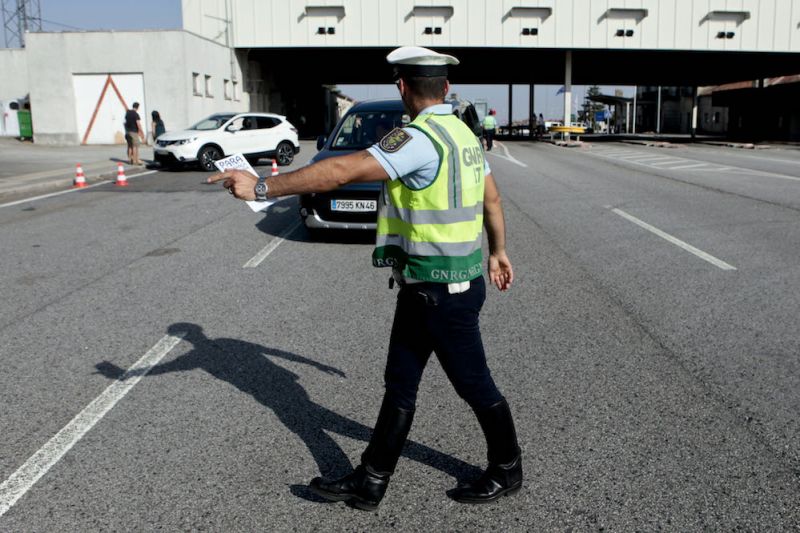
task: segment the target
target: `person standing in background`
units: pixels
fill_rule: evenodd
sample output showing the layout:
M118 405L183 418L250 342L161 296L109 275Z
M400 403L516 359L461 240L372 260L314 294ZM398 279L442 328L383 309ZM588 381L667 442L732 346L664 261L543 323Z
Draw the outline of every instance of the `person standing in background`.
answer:
M125 131L125 136L127 144L127 153L130 164L135 165L141 165L143 164L139 158L139 147L141 142L145 142L145 135L141 125L141 119L137 111L139 107L139 102L134 102L131 109L126 112L124 125Z
M493 148L493 141L497 127L497 122L495 118L496 111L494 109L490 109L488 114L484 118L482 123L483 129L483 134L486 144L486 150L489 151Z
M165 128L163 120L162 120L158 111L154 110L151 114L152 130L152 134L154 145L157 138L161 134L165 133Z

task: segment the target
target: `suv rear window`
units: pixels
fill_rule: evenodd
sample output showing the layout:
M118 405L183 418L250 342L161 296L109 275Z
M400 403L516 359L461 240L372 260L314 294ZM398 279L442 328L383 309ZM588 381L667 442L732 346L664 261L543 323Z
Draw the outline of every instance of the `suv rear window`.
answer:
M365 149L377 142L393 129L404 125L402 111L387 112L375 111L355 112L346 116L331 145L333 150L356 150Z

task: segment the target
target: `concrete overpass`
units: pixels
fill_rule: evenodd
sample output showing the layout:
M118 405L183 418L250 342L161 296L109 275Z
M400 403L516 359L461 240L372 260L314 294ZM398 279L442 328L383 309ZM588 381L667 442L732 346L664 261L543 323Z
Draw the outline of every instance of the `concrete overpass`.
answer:
M271 103L309 97L322 84L349 83L386 83L391 77L383 57L399 45L427 46L456 55L463 63L452 71L451 80L457 83L502 84L565 84L565 115L569 114L572 84L606 84L699 86L792 74L800 68L800 0L536 0L398 0L393 2L358 0L182 0L184 29L232 46L243 65L245 87L260 84L271 92Z
M331 96L325 85L341 83L387 83L391 74L384 58L391 49L401 45L422 45L455 54L463 63L452 71L452 81L467 84L564 84L565 111L571 109L571 84L698 86L799 74L800 68L800 0L182 0L184 30L156 31L41 32L28 34L25 49L0 49L0 72L14 72L13 76L0 77L0 99L30 99L36 143L122 143L121 118L129 102L141 101L143 114L158 108L170 129L186 126L213 112L265 110L286 114L307 135L323 134L331 125ZM788 93L796 89L792 84L768 99L773 109L790 109L791 117L777 117L794 132L800 132L800 107ZM742 129L761 119L756 116L735 121ZM740 95L740 100L768 100L764 92L759 96Z

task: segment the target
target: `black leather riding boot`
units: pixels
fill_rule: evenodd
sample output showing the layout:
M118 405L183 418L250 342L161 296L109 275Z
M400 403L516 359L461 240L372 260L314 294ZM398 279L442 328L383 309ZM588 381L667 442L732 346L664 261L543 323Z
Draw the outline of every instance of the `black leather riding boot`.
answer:
M385 397L369 444L361 458L361 464L351 473L337 480L328 480L318 477L313 479L309 486L311 490L322 497L331 501L345 501L359 509L374 511L378 506L384 495L401 453L413 421L414 411L402 409L393 405L391 401Z
M522 485L523 476L521 460L521 453L517 440L513 419L507 401L502 401L476 413L487 442L487 456L489 464L485 472L475 481L459 487L450 492L450 496L457 501L464 503L490 503L505 495L510 495L518 491Z

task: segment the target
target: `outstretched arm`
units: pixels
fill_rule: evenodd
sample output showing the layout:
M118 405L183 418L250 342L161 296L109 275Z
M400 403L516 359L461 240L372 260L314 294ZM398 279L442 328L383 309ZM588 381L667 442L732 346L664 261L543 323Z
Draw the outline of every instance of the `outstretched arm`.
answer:
M511 287L513 280L513 269L505 249L505 222L501 199L493 176L490 172L485 178L484 205L484 224L487 234L490 254L488 262L488 271L490 280L499 290L504 291Z
M276 357L282 359L292 362L305 364L313 367L325 373L335 375L342 377L346 377L346 374L342 371L336 368L296 354L277 349L267 349L263 351L268 356Z
M365 150L344 156L332 157L289 173L267 178L268 197L276 197L288 195L330 191L349 183L388 180L389 176L375 158ZM207 178L208 183L223 182L223 186L237 198L244 200L255 200L254 188L258 179L248 172L240 170L229 170Z

